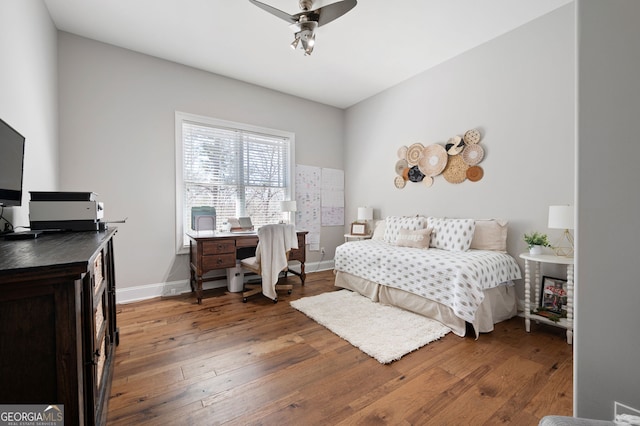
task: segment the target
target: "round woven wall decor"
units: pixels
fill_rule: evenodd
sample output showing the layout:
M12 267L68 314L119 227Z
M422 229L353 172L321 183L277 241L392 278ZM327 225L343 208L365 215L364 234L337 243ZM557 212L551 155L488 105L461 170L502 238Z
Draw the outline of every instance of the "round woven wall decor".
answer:
M476 144L480 142L481 136L479 131L475 129L471 129L466 132L465 133L463 137L464 140L467 145L471 145Z
M447 163L448 156L444 147L438 144L431 144L423 149L421 156L418 162L418 166L421 172L428 176L435 176L440 174L444 169Z
M482 168L479 166L471 166L466 172L466 176L470 181L475 182L476 182L482 179L484 173Z
M410 167L418 164L418 161L421 155L424 148L424 146L420 143L415 143L417 144L412 144L408 149L406 157Z
M394 185L397 187L395 188L401 189L405 187L406 183L402 176L396 176L394 179Z
M404 170L404 169L408 168L408 164L406 160L407 159L401 159L396 162L395 169L397 175L402 175Z
M462 154L462 157L466 164L472 166L476 165L481 162L484 156L484 150L480 144L476 144L466 146Z
M466 172L469 167L463 160L461 155L455 155L453 156L449 156L448 162L442 174L447 181L451 183L459 183L463 182L466 178Z
M458 136L454 136L447 141L446 147L447 153L451 156L453 156L459 154L464 149L464 145L465 145L463 140L462 137Z

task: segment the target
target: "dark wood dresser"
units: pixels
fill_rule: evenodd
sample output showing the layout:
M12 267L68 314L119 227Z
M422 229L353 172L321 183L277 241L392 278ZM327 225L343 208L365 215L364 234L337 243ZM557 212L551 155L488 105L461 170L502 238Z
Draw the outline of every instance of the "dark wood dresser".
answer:
M105 424L114 363L115 348L119 341L115 310L115 279L113 239L116 228L98 232L47 233L30 240L0 240L0 404L64 404L65 425L84 425Z

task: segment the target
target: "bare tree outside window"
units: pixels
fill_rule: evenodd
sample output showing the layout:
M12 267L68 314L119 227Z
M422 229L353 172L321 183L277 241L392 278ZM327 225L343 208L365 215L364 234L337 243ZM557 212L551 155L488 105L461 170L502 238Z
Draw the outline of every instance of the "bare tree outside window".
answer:
M278 222L281 218L280 202L286 199L290 193L291 167L291 140L287 137L267 134L188 120L181 120L182 165L182 219L185 231L191 227L191 208L198 206L211 206L215 207L219 225L230 217L249 216L257 227L265 224Z

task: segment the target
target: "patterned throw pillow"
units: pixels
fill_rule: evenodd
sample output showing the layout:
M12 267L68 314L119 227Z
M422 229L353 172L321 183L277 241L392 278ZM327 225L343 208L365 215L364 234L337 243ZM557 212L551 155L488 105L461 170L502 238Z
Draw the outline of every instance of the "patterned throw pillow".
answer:
M432 227L431 247L452 251L467 251L470 247L471 242L473 238L475 227L475 219L456 219L438 218L428 217L428 227Z
M395 244L401 229L416 230L426 228L427 218L422 216L388 216L385 220L385 226L384 241L391 244Z
M426 228L413 231L405 229L400 229L398 237L396 241L396 246L416 248L428 249L429 247L431 236L431 228Z

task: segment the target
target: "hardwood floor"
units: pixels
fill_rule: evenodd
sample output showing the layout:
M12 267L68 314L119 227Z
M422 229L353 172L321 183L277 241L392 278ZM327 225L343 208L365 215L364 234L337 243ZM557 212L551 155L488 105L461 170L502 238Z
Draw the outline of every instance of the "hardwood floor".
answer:
M547 414L572 415L572 347L566 343L563 329L532 324L532 333L524 332L524 320L520 317L498 324L492 333L482 334L478 340L448 335L388 365L382 365L290 306L290 300L335 290L332 271L307 274L306 286L302 287L297 277L288 277L294 284L293 294L281 293L277 305L259 294L243 304L241 294L218 289L207 292L200 306L191 295L118 305L119 346L116 353L114 378L108 410L109 425L211 425L216 424L321 425L477 425L488 424L537 425L540 418Z

